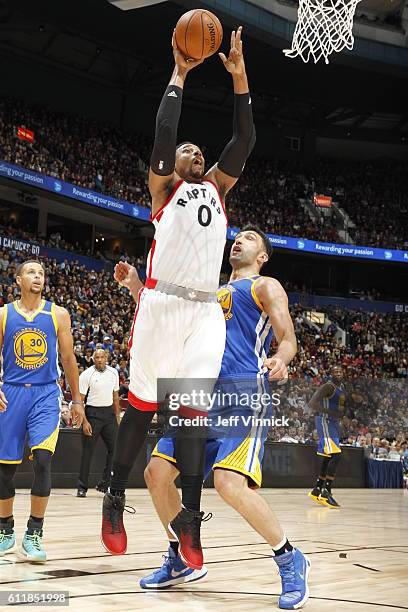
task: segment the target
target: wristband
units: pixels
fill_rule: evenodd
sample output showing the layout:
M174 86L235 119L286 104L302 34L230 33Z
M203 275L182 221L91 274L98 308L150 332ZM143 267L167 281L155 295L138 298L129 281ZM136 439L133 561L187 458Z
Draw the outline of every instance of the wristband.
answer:
M75 404L79 405L84 403L83 402L82 400L72 400L71 399L70 404Z

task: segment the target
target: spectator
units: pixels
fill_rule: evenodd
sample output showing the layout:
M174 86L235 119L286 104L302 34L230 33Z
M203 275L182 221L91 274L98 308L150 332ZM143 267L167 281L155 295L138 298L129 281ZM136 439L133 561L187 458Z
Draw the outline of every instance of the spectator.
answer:
M404 163L393 160L380 160L373 162L317 159L313 168L303 167L299 162L251 157L239 185L227 200L230 225L241 227L248 223L258 224L261 218L265 231L333 242L341 242L336 226L336 218L331 209L324 212L316 209L312 218L302 205L302 201L312 201L315 192L331 196L335 203L348 213L353 222L347 229L349 237L358 244L399 248L408 248L408 227L405 221L408 208L408 176ZM0 157L4 160L91 189L148 207L150 200L146 184L146 171L153 142L139 134L119 131L111 126L102 125L83 117L67 116L11 98L3 98L0 102ZM17 139L15 132L16 125L29 125L36 135L35 143L23 142ZM60 248L63 241L61 234L55 231L51 242ZM210 166L217 153L209 148L205 153ZM368 297L375 297L375 289ZM370 353L370 342L367 347Z
M72 428L72 416L71 411L67 402L63 401L62 403L59 428Z
M124 399L126 400L128 399L128 395L130 379L128 378L125 380L124 380L120 386L119 391L119 395L120 399Z

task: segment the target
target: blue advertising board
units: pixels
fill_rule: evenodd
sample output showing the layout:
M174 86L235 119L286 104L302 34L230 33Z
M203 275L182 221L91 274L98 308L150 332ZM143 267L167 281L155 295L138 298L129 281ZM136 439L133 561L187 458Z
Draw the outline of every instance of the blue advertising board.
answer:
M58 179L5 162L0 162L0 176L7 178L73 199L136 219L148 221L150 216L150 210L146 207L134 204L85 188L74 185ZM397 262L408 263L408 251L348 244L329 243L302 238L267 234L272 246L276 248L332 256L389 262ZM227 238L233 240L240 229L230 226L227 231Z

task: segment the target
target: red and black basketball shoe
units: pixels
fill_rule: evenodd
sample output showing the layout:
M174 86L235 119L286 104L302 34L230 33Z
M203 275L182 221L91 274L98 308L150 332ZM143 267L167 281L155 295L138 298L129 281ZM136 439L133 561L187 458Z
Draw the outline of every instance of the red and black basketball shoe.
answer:
M203 554L201 545L200 534L201 522L209 520L212 516L211 512L204 518L204 512L191 511L183 507L176 517L169 523L168 527L170 531L179 542L179 554L182 560L188 567L199 570L203 567Z
M125 495L112 495L109 491L104 494L102 513L102 519L101 540L103 545L107 551L114 555L124 554L127 549L127 536L123 521L123 514L124 510L135 512L134 508L128 507L125 508Z

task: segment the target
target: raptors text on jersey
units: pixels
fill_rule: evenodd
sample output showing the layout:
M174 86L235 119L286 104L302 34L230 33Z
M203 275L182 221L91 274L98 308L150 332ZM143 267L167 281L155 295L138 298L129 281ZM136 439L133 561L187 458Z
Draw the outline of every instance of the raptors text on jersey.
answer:
M147 277L200 291L215 292L219 284L219 276L222 263L226 239L227 221L224 204L221 199L215 184L207 180L197 183L192 183L180 180L175 186L168 200L152 219L155 229L155 235L147 262Z

